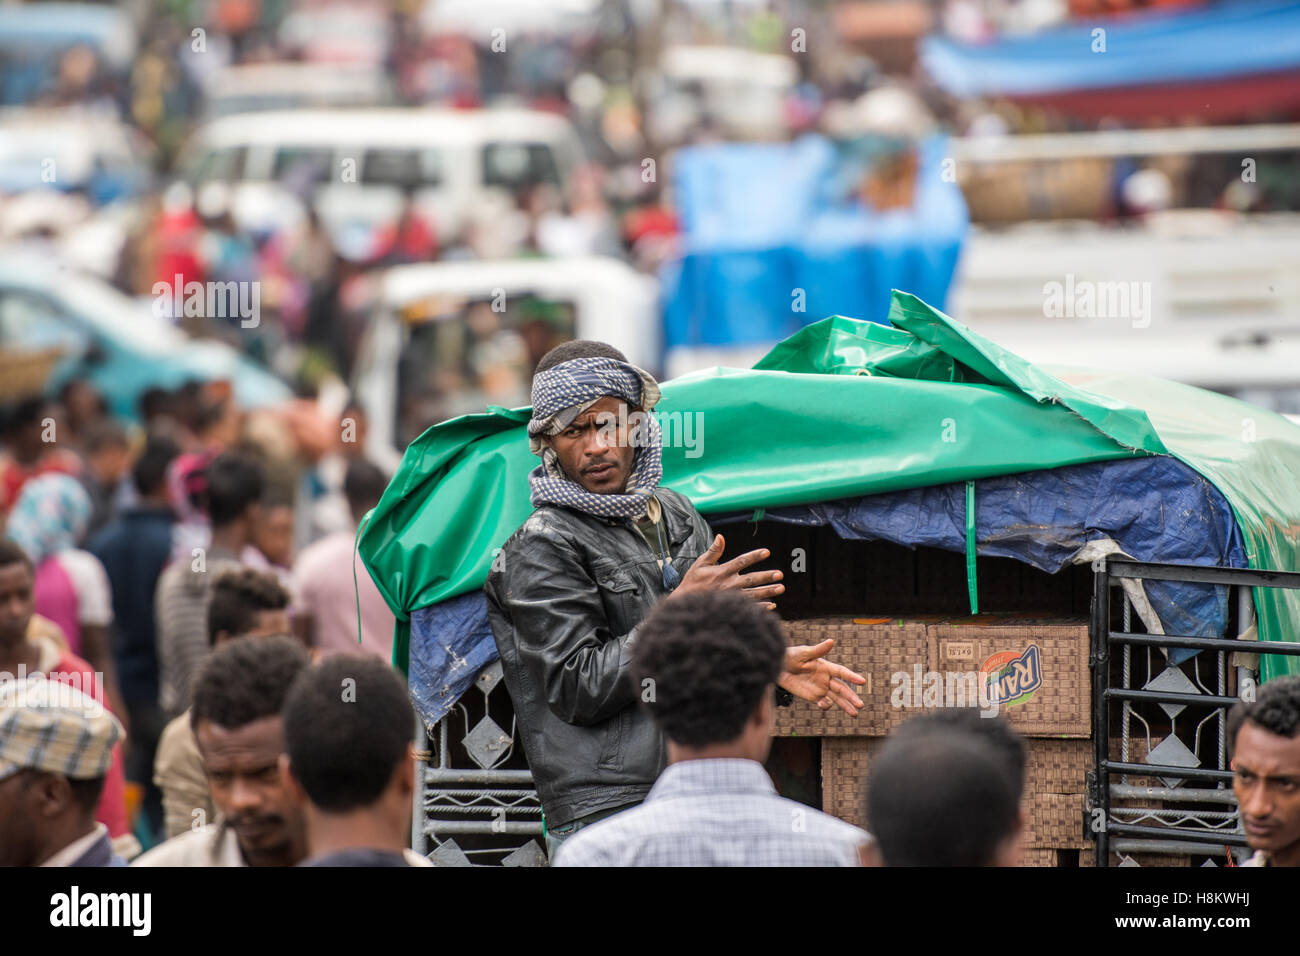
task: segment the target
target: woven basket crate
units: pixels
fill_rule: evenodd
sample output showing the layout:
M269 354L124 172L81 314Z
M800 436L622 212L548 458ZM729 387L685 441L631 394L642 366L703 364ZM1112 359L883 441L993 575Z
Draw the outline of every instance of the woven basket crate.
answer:
M857 826L866 829L865 798L865 784L870 757L884 744L884 738L843 737L822 739L822 791L824 812Z
M1026 827L1023 844L1026 848L1085 849L1093 844L1084 836L1084 815L1085 799L1083 793L1042 793L1030 792L1026 799Z
M871 760L885 743L885 738L840 737L822 739L822 790L823 811L862 828L867 828L865 798ZM1072 793L1045 792L1033 789L1030 768L1042 759L1033 755L1032 749L1027 764L1027 790L1024 801L1026 824L1023 845L1029 849L1084 849L1091 846L1083 831L1085 799L1082 789ZM1069 764L1063 761L1051 765L1062 775ZM1028 741L1031 745L1056 742Z
M1111 204L1111 161L1105 158L1077 157L1046 162L1012 161L993 163L967 163L959 174L959 183L969 207L972 221L987 223L1011 223L1029 220L1083 219L1094 220L1104 217Z
M1042 622L1008 624L938 624L927 627L931 669L941 673L977 670L994 655L1007 652L1019 655L1028 651L1031 645L1037 646L1041 683L1023 702L999 707L999 711L1018 732L1028 736L1088 738L1091 734L1091 676L1088 664L1089 639L1087 623Z
M830 637L837 642L830 655L832 659L862 674L869 683L856 689L865 706L855 718L836 708L824 712L814 704L796 699L791 706L777 709L775 734L779 736L793 735L816 736L884 736L894 727L920 711L894 706L891 700L892 676L899 671L911 673L915 666L923 666L926 660L925 625L917 622L881 621L847 617L816 618L787 622L785 626L790 642L796 645L815 645Z
M13 401L43 393L47 380L63 353L62 348L54 347L40 350L26 351L0 350L0 401Z
M1093 741L1089 739L1064 739L1026 738L1026 769L1025 780L1027 792L1058 793L1086 793L1087 775L1094 767Z

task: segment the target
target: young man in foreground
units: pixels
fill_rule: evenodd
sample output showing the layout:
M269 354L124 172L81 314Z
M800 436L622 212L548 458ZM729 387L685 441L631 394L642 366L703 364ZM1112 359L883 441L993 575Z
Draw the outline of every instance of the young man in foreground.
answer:
M1025 755L1012 730L996 718L981 718L972 709L921 715L900 726L871 760L866 797L867 822L877 841L869 862L889 867L1015 867L1023 864L1022 844L1025 821L1022 805Z
M304 805L308 836L308 858L300 866L355 867L431 866L430 862L407 848L411 825L416 766L413 744L414 714L403 681L392 668L372 655L336 655L304 671L295 682L283 709L287 753L280 768Z
M556 866L855 866L870 837L863 831L813 808L779 796L763 766L769 752L774 722L774 695L786 648L779 620L748 598L729 592L705 592L662 603L640 627L632 671L647 710L666 739L668 764L641 805L583 829L560 846Z

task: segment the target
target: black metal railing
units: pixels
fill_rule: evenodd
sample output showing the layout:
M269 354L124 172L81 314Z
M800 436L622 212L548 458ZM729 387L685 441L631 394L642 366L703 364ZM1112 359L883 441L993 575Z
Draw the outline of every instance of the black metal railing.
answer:
M1094 773L1089 778L1089 807L1085 827L1096 844L1096 866L1108 866L1113 845L1118 852L1145 848L1157 852L1190 854L1246 846L1231 791L1232 773L1225 762L1223 745L1226 710L1242 698L1226 692L1225 661L1229 653L1300 656L1300 644L1129 632L1129 598L1125 599L1124 631L1112 630L1111 587L1122 580L1157 580L1233 587L1241 598L1252 588L1300 589L1300 573L1142 562L1112 556L1094 562L1090 658L1093 694ZM1129 718L1136 703L1206 708L1217 718L1220 732L1219 767L1189 766L1127 760ZM1219 693L1193 693L1135 688L1129 684L1130 652L1137 648L1182 649L1217 654ZM1125 781L1130 774L1169 779L1199 781L1211 788L1179 791L1176 786L1142 787L1111 783L1112 774ZM1111 757L1111 708L1118 704L1123 710L1124 754L1117 760ZM1122 686L1112 686L1112 646L1124 648ZM1112 797L1161 802L1160 808L1113 808ZM1115 809L1157 820L1157 825L1115 819ZM1237 634L1246 629L1243 615L1250 612L1248 600L1238 600ZM1190 808L1169 808L1167 804L1181 800ZM1220 821L1217 826L1205 823L1208 818ZM1201 727L1208 717L1197 726L1197 746ZM1202 809L1218 804L1219 810Z

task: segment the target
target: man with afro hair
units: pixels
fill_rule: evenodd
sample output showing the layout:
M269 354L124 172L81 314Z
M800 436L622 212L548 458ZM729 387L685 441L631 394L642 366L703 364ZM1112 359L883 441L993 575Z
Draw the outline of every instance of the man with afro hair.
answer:
M641 627L632 662L633 677L641 690L641 701L666 738L668 764L641 805L588 826L561 844L555 866L856 866L870 837L862 830L805 805L780 797L762 765L770 749L774 718L774 691L787 647L779 620L747 597L728 591L705 591L660 604Z

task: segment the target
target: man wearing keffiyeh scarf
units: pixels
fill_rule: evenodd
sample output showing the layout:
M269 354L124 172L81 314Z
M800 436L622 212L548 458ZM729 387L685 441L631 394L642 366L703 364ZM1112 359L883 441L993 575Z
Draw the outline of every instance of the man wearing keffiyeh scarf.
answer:
M783 589L781 571L745 571L771 555L762 548L720 563L725 545L683 495L662 487L661 432L652 412L661 395L655 379L605 343L576 341L555 348L539 362L532 389L533 411L527 429L531 449L542 461L528 476L534 513L503 546L485 585L489 616L529 762L543 805L549 851L579 828L643 800L664 764L664 744L654 723L638 703L648 691L633 685L627 669L639 624L658 602L701 590L737 590L772 610ZM864 677L824 659L833 641L789 649L779 684L784 693L856 714L862 703L849 685L865 683Z
M646 512L648 502L662 476L661 432L656 419L649 413L660 398L659 386L647 372L615 358L595 356L569 360L536 374L533 389L533 414L528 426L531 450L542 458L542 463L529 475L532 505L561 505L604 517L636 518ZM583 431L583 422L594 418L598 427L608 433L626 422L628 434L604 447L577 449L566 439L577 438ZM619 422L618 404L635 409ZM574 457L562 464L560 450L591 457Z

